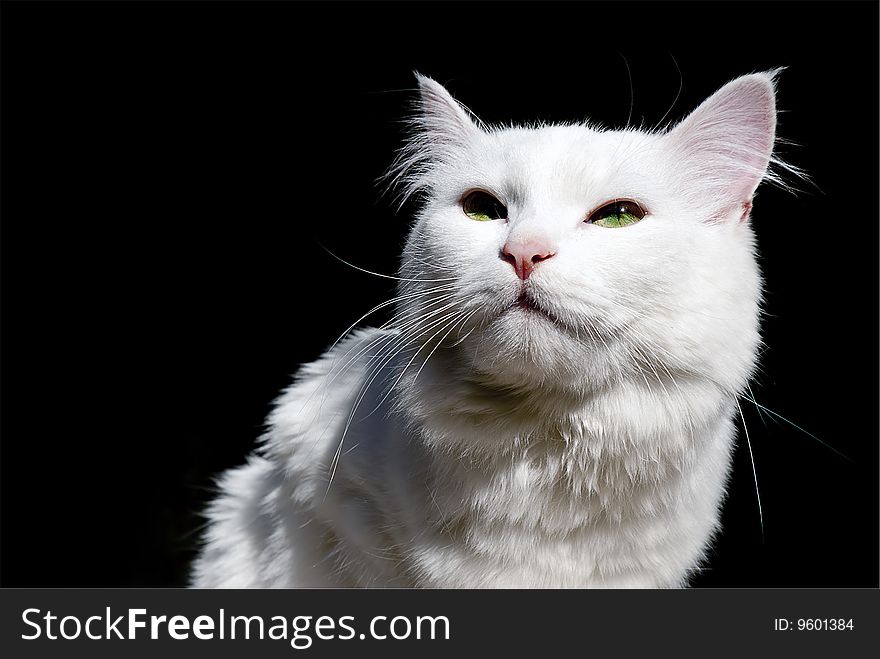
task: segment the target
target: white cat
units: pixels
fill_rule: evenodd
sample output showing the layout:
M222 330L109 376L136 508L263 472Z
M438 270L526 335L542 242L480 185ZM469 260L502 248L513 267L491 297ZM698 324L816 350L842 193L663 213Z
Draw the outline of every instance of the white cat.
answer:
M314 363L304 366L275 407L260 449L241 467L223 474L191 583L199 587L360 586L482 587L680 587L699 565L717 527L734 440L738 401L756 365L761 287L749 214L756 187L769 173L775 134L774 73L742 76L723 87L676 127L664 132L607 131L586 125L487 128L473 118L440 84L419 75L420 101L412 137L391 172L404 195L418 194L424 199L404 251L394 318L385 328L355 331Z

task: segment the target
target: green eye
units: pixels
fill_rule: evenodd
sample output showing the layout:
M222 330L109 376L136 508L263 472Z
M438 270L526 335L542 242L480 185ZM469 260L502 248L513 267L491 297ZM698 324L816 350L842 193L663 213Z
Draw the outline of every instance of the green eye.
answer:
M616 200L601 207L592 213L587 220L587 222L605 228L616 228L623 227L637 223L644 218L647 213L638 203L630 200Z
M477 221L488 221L507 218L507 209L499 200L492 195L482 190L474 190L465 194L461 201L461 205L464 212L470 219Z

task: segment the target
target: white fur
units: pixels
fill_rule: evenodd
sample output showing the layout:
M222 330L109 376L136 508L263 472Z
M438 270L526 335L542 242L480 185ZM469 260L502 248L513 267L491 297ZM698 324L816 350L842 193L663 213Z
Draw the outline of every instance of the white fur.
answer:
M698 566L715 530L729 468L737 398L753 372L759 340L758 316L761 285L747 213L772 154L775 108L772 74L753 74L730 82L678 126L666 132L604 131L584 125L488 128L479 124L436 82L420 76L421 97L414 135L391 172L404 195L418 194L424 200L404 251L396 319L387 328L356 331L302 371L277 404L258 453L219 480L220 496L209 508L204 550L193 568L194 586L678 587ZM509 238L536 237L553 243L558 250L523 283L498 253ZM636 199L650 212L641 222L614 230L583 222L591 210L616 197ZM491 192L508 206L508 221L476 222L462 213L460 198L474 187ZM524 285L549 317L512 307Z

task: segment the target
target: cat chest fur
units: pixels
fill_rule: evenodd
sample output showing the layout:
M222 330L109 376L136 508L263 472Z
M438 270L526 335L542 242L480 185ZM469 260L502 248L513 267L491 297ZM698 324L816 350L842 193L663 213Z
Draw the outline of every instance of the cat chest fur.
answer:
M463 419L436 413L411 431L407 469L396 467L387 476L389 482L406 473L398 487L411 508L417 501L418 513L394 510L395 519L417 519L416 527L389 531L393 544L406 546L408 538L416 537L404 553L407 570L418 584L436 586L532 586L536 587L681 586L681 575L697 567L708 534L714 529L727 471L732 430L723 400L699 410L685 404L695 399L680 391L677 401L650 387L628 392L606 391L564 416L498 414L495 418ZM450 460L447 447L464 444L472 448ZM610 402L622 395L629 402L624 410ZM494 450L479 451L483 441ZM394 528L393 520L386 520L386 528ZM414 470L425 475L412 479Z
M385 397L382 386L366 394L359 405L375 413L350 426L335 468L331 467L346 419L321 412L339 401L309 402L334 363L332 356L324 367L289 391L276 410L266 449L273 461L282 461L285 480L311 523L298 531L300 544L327 545L333 559L308 570L326 571L327 583L367 586L488 587L657 587L681 585L682 576L698 566L707 535L714 529L727 470L732 429L722 394L694 396L695 382L680 381L677 399L649 386L598 393L574 409L512 414L500 398L496 414L476 404L472 387L464 387L457 401L448 388L442 393L446 406L418 419L411 414L425 409L411 406L407 415L394 410L407 398ZM422 384L410 382L400 389L429 402L426 392L439 389L431 379L443 369L441 356L436 369L421 372ZM355 366L350 389L353 401L369 371ZM314 583L316 574L300 575L301 583ZM326 428L324 438L307 428ZM630 403L622 407L612 403L622 397ZM352 350L344 343L340 353Z

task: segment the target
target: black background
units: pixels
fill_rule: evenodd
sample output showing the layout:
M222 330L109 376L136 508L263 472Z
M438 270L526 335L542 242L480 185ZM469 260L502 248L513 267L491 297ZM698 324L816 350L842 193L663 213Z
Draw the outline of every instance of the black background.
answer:
M753 388L759 400L849 457L845 459L793 427L761 417L744 402L764 514L762 532L748 447L740 438L720 536L695 586L878 586L877 3L596 4L592 3L292 4L26 4L2 3L2 487L0 582L6 586L183 586L214 473L241 462L259 433L270 402L301 363L315 358L360 314L391 295L392 283L347 268L323 252L318 242L365 268L391 273L397 265L411 207L398 213L376 183L400 142L415 69L437 78L487 122L591 119L612 127L661 121L682 116L723 83L739 74L781 66L779 135L798 144L783 146L780 154L808 172L814 182L797 195L762 187L753 213L767 284L764 367Z

